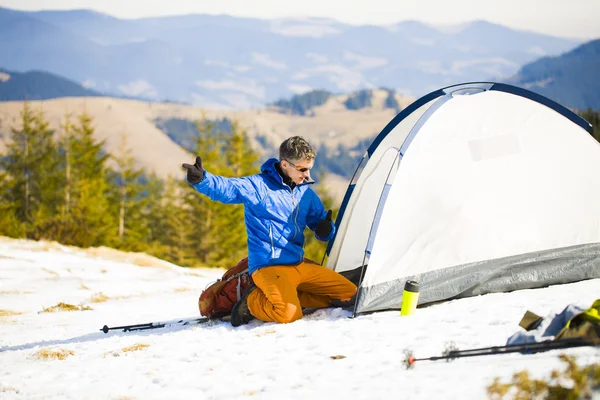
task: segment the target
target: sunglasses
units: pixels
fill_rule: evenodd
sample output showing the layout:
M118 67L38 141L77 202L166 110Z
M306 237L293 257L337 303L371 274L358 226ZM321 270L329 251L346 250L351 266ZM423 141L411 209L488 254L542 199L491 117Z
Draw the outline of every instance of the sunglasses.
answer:
M284 160L298 171L300 172L304 172L309 171L312 167L311 168L302 166L300 165L296 165L289 161L290 160Z

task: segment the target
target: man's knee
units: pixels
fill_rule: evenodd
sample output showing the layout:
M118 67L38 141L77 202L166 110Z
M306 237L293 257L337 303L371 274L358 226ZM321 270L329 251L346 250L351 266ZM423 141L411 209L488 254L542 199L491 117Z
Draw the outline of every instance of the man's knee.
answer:
M344 286L343 290L339 293L340 295L340 299L344 299L344 300L348 299L352 297L356 294L357 290L357 286L352 283L352 282L348 281L348 284Z
M290 323L302 318L302 309L295 304L291 303L280 303L282 304L273 305L274 316L275 322L282 323Z

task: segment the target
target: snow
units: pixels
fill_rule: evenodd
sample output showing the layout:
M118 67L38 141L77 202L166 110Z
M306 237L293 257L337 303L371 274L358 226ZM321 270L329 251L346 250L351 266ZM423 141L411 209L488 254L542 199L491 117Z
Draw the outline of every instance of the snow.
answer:
M182 268L148 256L98 249L94 251L72 248L52 243L0 238L0 399L172 399L189 398L212 399L302 399L320 397L366 399L408 396L414 399L487 399L486 388L497 376L507 382L515 372L527 369L536 378L548 377L552 369L564 369L557 355L564 353L575 355L582 364L599 361L600 349L589 347L553 351L531 355L511 354L458 359L451 362L421 361L408 371L404 365L405 351L410 350L417 357L438 356L451 341L461 349L505 344L508 337L519 330L518 324L526 309L543 316L558 312L571 303L587 308L600 294L600 279L538 289L487 295L451 301L417 309L414 315L402 318L397 311L382 312L350 318L351 312L338 308L320 310L290 324L264 323L257 321L235 329L227 322L212 322L200 325L131 332L111 331L106 335L99 330L104 325L114 326L197 317L197 297L203 288L222 274L223 270ZM66 312L40 312L61 302L89 306L93 310ZM65 359L42 359L39 351L72 351ZM101 298L100 293L109 299L100 303L92 300ZM124 351L127 347L138 346L138 351Z

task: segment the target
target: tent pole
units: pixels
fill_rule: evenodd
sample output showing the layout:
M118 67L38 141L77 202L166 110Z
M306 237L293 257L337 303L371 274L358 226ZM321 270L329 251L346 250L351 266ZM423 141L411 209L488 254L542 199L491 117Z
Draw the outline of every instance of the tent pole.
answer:
M365 250L365 254L363 258L363 262L362 263L360 276L357 287L357 292L352 315L352 319L356 317L358 301L361 293L360 294L361 285L364 275L365 267L365 263L367 258L366 249Z

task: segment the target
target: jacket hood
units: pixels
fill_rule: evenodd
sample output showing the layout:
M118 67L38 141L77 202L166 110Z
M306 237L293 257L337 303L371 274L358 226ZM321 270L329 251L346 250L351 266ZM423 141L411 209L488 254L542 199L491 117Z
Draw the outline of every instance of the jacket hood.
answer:
M277 171L276 167L274 166L280 161L276 158L271 158L266 161L265 161L261 167L261 173L267 175L268 177L276 182L281 183L283 186L283 180L282 178Z
M261 173L267 175L271 179L278 183L285 186L283 179L279 174L275 165L280 161L276 158L271 158L265 161L261 167ZM311 184L315 183L311 176L310 181L306 181L299 185L298 186L307 184Z

